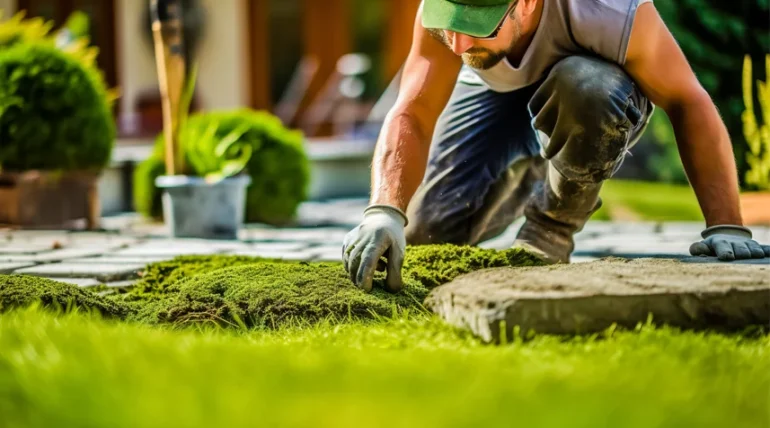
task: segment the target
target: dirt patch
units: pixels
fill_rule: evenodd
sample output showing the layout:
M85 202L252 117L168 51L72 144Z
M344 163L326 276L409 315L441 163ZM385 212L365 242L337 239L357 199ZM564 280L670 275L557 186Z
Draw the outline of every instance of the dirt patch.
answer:
M402 273L406 287L397 295L384 291L385 273L376 273L373 292L365 293L353 285L341 263L304 263L238 256L183 256L170 261L151 264L142 272L142 279L132 287L101 299L118 308L125 319L144 323L186 325L201 323L214 323L224 326L235 326L275 328L289 324L306 324L326 320L334 322L400 316L406 311L424 311L422 304L430 289L474 270L496 267L531 266L541 263L535 257L521 250L499 251L466 246L434 245L408 247ZM35 301L35 295L25 296L25 287L15 287L8 293L22 295L24 301ZM42 291L61 286L53 281L41 281L35 286ZM84 289L73 288L84 296L95 295ZM18 281L19 276L6 276L8 284ZM35 282L36 278L23 279Z
M770 266L716 263L688 263L667 259L627 259L609 258L597 262L516 269L503 268L483 270L463 275L431 292L426 300L426 306L453 324L470 329L486 340L494 340L500 332L500 324L503 320L509 329L516 325L525 330L553 333L599 332L615 323L631 327L651 316L657 322L683 327L736 328L770 322Z

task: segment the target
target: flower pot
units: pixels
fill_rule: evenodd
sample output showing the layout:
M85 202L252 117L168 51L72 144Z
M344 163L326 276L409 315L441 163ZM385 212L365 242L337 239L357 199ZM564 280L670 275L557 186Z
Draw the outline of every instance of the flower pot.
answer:
M87 229L95 229L99 227L101 213L98 192L98 173L77 171L60 172L31 170L25 171L0 173L0 223L25 228L42 228L71 229L76 221L85 219Z
M247 175L241 175L210 183L201 177L176 175L178 176L161 176L156 179L156 184L162 191L162 201L164 217L169 227L172 236L182 238L222 239L227 240L237 239L237 234L244 221L246 202L246 190L252 179Z
M746 192L740 194L740 202L743 219L745 224L750 225L763 225L770 226L770 191L759 191L755 192Z

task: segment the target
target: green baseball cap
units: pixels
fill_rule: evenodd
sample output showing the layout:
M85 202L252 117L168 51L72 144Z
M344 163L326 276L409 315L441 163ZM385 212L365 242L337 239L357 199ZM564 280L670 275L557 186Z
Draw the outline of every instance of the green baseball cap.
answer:
M422 25L426 28L433 28L444 29L478 37L486 37L492 34L502 20L512 1L508 0L424 0L422 16Z

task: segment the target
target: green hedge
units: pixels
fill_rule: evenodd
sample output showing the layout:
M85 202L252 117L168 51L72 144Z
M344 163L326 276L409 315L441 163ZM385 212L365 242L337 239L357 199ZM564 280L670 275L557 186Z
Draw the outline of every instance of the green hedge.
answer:
M21 43L6 49L0 49L0 168L7 170L100 170L108 164L116 135L115 125L111 111L111 100L99 71L89 67L80 58L46 44Z
M197 133L189 130L206 130L209 124L217 124L216 136L222 138L239 128L246 130L239 138L238 143L248 143L254 150L246 168L253 181L247 191L247 202L246 221L254 223L281 224L288 222L293 218L300 203L306 200L310 178L310 164L304 149L302 133L285 128L278 118L266 112L243 109L200 113L190 116L180 133L184 138L193 139ZM144 215L158 219L162 218L161 193L154 183L155 178L165 173L163 138L159 135L152 155L135 169L134 182L134 208ZM186 175L200 175L209 171L196 171L186 152ZM179 144L183 148L192 144L183 140Z
M716 0L655 1L656 6L690 63L701 83L713 99L727 127L733 143L741 184L745 185L744 178L748 165L746 158L748 147L743 131L741 116L744 110L742 95L742 69L744 55L748 54L754 61L754 73L757 79L764 80L764 55L770 51L770 34L768 23L770 4L769 0L748 0L738 1ZM674 144L672 134L670 144Z

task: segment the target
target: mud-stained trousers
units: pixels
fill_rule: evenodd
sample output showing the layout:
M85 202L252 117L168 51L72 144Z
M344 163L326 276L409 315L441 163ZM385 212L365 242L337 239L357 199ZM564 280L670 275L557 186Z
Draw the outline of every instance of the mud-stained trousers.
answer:
M527 247L553 262L568 262L574 247L572 236L581 230L587 220L601 205L599 193L602 183L617 171L629 149L637 142L647 126L654 107L640 91L634 81L617 65L594 57L572 56L559 61L539 83L513 92L501 93L492 91L467 69L463 68L453 93L435 128L425 177L406 211L410 221L406 232L407 242L412 245L442 243L475 245L500 234L522 215L527 218L517 238L517 246Z

